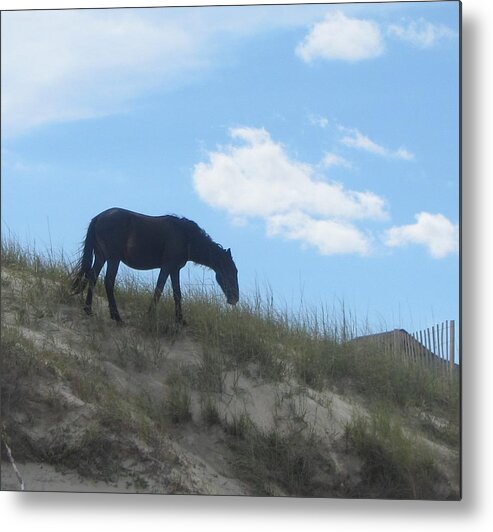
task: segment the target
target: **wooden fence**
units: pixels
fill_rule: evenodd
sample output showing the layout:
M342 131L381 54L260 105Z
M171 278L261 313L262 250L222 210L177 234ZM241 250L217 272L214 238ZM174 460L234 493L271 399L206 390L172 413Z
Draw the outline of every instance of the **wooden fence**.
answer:
M430 353L432 357L431 361L442 366L447 366L451 370L456 369L455 358L456 351L455 348L455 321L451 320L433 326L424 330L413 333L411 337L424 348L426 352ZM414 355L412 346L407 352L412 356Z
M390 331L357 338L353 341L364 344L376 344L387 352L394 356L402 357L405 362L419 364L426 367L435 372L454 374L459 367L455 362L456 349L455 342L455 320L450 320L420 331L409 333L401 328Z

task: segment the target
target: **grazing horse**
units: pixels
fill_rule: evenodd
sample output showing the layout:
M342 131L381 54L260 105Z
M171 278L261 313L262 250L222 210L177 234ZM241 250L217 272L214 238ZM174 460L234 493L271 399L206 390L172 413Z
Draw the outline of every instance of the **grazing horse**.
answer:
M229 249L225 250L222 246L214 242L209 235L194 222L185 218L170 215L158 216L149 216L118 208L112 208L99 214L91 220L83 246L82 256L73 275L72 290L74 294L81 293L88 286L84 309L87 314L92 314L93 290L103 265L107 263L106 273L104 282L109 305L110 317L118 322L122 322L116 304L114 293L114 285L120 261L134 269L143 270L156 269L160 270L150 310L156 306L169 275L171 278L175 307L176 322L183 323L180 283L179 278L181 268L189 261L212 268L216 274L216 280L224 293L229 304L234 305L239 301L239 291L236 267Z

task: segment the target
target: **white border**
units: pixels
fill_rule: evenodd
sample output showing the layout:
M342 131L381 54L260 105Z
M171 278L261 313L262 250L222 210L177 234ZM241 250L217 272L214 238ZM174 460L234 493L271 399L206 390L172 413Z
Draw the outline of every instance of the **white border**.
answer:
M491 494L493 445L492 424L493 356L490 337L493 315L489 312L493 295L492 286L493 173L491 163L492 139L489 125L493 120L491 98L493 93L491 60L493 28L492 3L481 0L463 0L463 210L462 214L463 302L464 403L463 422L464 452L463 459L463 500L459 502L410 502L212 497L177 497L89 494L36 494L0 493L0 524L3 530L12 530L89 532L107 529L113 532L165 530L171 532L184 530L209 531L254 532L258 530L315 531L322 527L343 532L352 529L382 532L388 530L409 531L441 529L452 532L460 529L485 530L493 516ZM240 4L257 3L246 0L234 2L194 0L152 1L98 0L0 0L0 9L175 5Z

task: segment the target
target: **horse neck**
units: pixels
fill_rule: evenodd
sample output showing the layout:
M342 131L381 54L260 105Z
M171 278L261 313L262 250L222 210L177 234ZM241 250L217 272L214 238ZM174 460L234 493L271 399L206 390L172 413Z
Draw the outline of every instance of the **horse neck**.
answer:
M197 242L190 243L189 254L191 260L196 263L210 268L216 271L216 259L218 247L214 242L205 239Z

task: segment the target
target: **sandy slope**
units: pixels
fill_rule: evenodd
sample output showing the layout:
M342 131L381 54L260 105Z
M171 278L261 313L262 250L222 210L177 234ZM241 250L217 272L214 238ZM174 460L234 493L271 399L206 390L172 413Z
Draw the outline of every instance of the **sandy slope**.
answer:
M222 426L204 423L200 393L191 391L191 420L168 426L158 442L146 443L129 421L127 431L122 424L116 431L101 418L99 405L82 400L63 376L50 368L15 385L20 387L22 399L4 413L4 421L15 433L13 453L27 490L56 491L97 491L245 495L254 494L252 485L237 478L234 453L227 444L227 435ZM29 317L19 320L21 311L25 313L28 281L9 270L2 269L2 321L4 326L16 329L41 351L54 351L97 366L118 397L138 401L144 400L159 409L171 395L169 375L177 369L196 372L202 360L202 350L185 329L172 339L161 339L158 345L129 324L121 329L108 319L105 301L96 300L96 316L89 318L83 315L79 306L70 303L59 304L55 312L44 309L41 304L27 310ZM364 414L366 408L355 398L343 397L331 391L318 392L289 381L276 383L262 381L253 367L244 373L225 372L222 393L215 396L220 417L229 421L245 412L260 429L286 431L298 423L301 430L313 430L329 449L335 472L320 481L356 485L359 480L359 459L344 452L342 441L345 426L356 411ZM121 360L122 346L130 346L138 353L159 353L159 362L138 367ZM19 489L11 464L2 453L1 488L5 490ZM435 444L444 464L455 466L458 457L446 447ZM50 463L50 455L61 448L66 459L62 464ZM272 486L272 494L285 495L282 487ZM92 441L97 441L99 446L91 455ZM90 348L98 340L98 349Z

